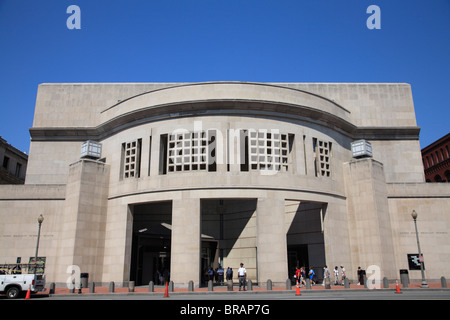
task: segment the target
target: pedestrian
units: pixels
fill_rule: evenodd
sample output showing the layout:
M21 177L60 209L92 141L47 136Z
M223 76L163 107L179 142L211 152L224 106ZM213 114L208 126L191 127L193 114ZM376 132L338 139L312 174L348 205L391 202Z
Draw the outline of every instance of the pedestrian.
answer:
M342 283L340 284L344 285L345 283L346 273L345 275L345 270L344 266L341 265L340 267L341 269L341 275Z
M218 270L217 271L218 277L218 281L220 285L223 285L224 281L224 271L222 267L223 266L219 266Z
M300 270L300 285L301 287L303 283L306 287L306 282L305 280L306 276L304 267L301 267Z
M323 269L324 269L323 279L324 277L322 285L325 286L325 282L327 281L327 278L329 282L330 274L330 273L327 267L327 265L325 265Z
M238 270L239 287L239 291L241 291L241 286L243 286L243 290L245 291L246 274L246 270L243 263L242 264L241 262L240 267Z
M214 276L214 272L211 266L208 271L208 280L213 280Z
M159 271L161 270L157 270L158 282L159 285L162 285L163 283L163 277L161 272Z
M299 285L301 276L301 271L299 267L297 265L296 270L294 276L294 277L296 281L296 285Z
M361 267L359 266L357 271L358 279L358 285L364 285L364 277L365 271L361 269Z
M334 270L335 284L335 285L339 285L339 271L338 266L335 266Z
M314 278L315 274L312 267L310 267L310 269L308 273L308 275L310 279L311 284L315 284Z

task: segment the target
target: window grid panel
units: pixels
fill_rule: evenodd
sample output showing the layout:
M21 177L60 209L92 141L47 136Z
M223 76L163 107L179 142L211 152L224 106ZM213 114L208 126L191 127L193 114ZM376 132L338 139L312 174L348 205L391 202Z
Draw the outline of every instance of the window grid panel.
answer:
M124 178L131 178L136 176L137 164L137 141L133 141L131 142L125 143L125 149L124 170Z
M321 176L326 177L330 177L331 175L330 156L331 158L331 142L329 142L318 140L317 143L317 153L316 158L318 165L318 174Z
M207 135L205 131L194 132L171 134L169 135L167 168L169 173L176 172L181 172L195 170L207 170Z
M261 130L262 131L249 131L249 158L250 168L254 170L263 170L286 171L288 170L288 160L289 152L288 135L286 134L275 133Z

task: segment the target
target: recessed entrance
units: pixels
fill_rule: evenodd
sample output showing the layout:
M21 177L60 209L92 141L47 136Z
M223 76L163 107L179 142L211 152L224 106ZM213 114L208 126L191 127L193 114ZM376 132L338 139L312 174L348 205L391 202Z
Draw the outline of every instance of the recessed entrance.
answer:
M248 278L255 282L257 281L256 240L256 215L257 199L206 199L201 201L201 231L202 237L201 260L201 273L202 285L206 285L208 277L207 272L209 268L216 270L220 266L226 271L228 267L232 268L234 272L234 278L236 279L237 271L241 262L245 264L247 272Z
M287 238L288 264L289 279L293 279L295 273L296 267L304 267L307 275L309 268L312 268L317 276L318 275L320 279L323 276L321 271L325 263L325 251L323 231L323 223L327 207L324 203L296 201L286 200L285 204L286 208L286 221L288 224Z
M143 204L133 205L131 209L133 217L133 230L131 260L130 281L135 281L135 285L148 285L151 280L157 285L161 285L170 280L171 225L172 217L172 201L166 201L164 202L158 202Z

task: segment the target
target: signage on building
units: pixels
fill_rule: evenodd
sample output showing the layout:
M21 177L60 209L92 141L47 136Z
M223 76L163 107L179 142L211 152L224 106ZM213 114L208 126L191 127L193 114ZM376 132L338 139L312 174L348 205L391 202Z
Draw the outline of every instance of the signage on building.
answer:
M421 263L422 263L424 262L423 257L423 255L415 254L407 254L408 260L409 270L420 270L421 268ZM425 265L423 264L423 267L425 271Z

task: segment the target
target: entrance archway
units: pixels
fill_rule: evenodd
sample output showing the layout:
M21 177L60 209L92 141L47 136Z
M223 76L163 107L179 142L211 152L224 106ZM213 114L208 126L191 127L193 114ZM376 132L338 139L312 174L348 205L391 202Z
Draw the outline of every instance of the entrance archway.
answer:
M233 269L235 278L241 261L245 264L247 272L248 278L255 282L257 281L256 240L256 215L257 199L201 199L201 228L202 240L201 273L203 285L206 285L206 279L205 274L211 266L215 270L221 266L226 271L228 267Z
M172 213L172 201L164 201L133 205L131 210L133 215L133 229L131 259L130 280L135 282L136 285L147 285L151 280L157 285L161 285L170 280L171 227Z
M322 269L325 264L325 248L323 230L323 223L327 207L325 203L291 200L286 200L285 204L286 208L286 217L288 225L287 238L288 264L289 279L293 279L295 273L296 267L304 267L307 275L311 267L320 280L322 277Z

